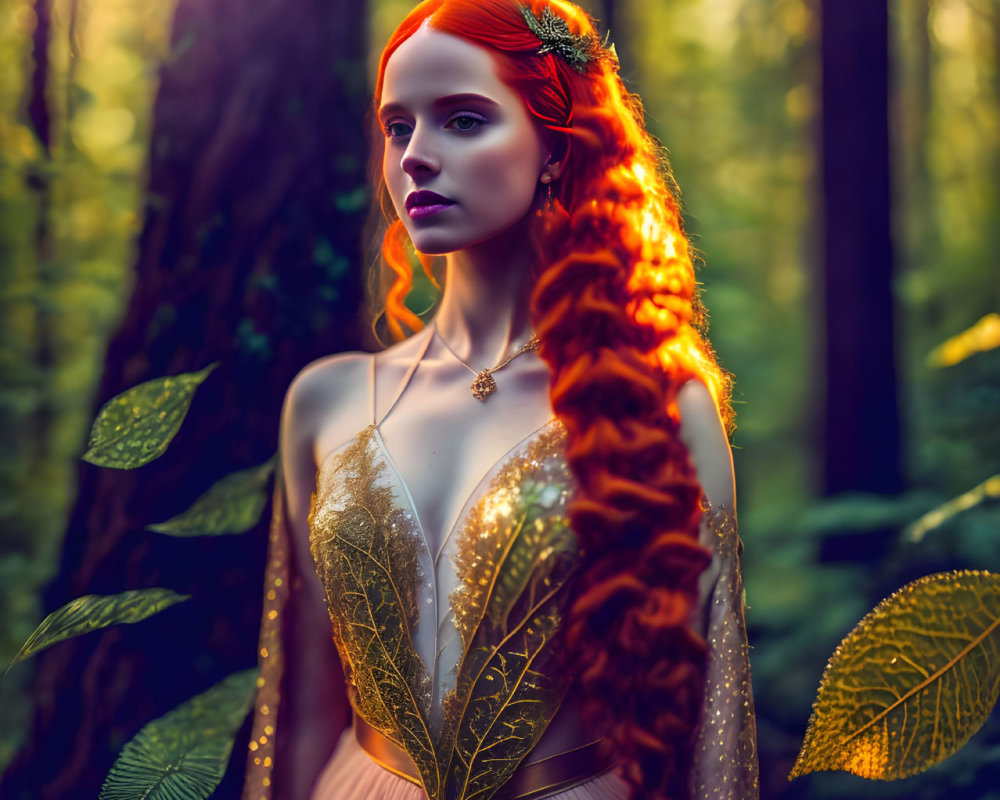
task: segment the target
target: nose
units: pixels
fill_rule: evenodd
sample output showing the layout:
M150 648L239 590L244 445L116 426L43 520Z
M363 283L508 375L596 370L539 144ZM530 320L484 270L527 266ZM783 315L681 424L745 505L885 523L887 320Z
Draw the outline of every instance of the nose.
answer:
M412 132L407 146L402 156L401 169L412 178L436 174L440 169L440 159L428 136L421 129L419 125Z

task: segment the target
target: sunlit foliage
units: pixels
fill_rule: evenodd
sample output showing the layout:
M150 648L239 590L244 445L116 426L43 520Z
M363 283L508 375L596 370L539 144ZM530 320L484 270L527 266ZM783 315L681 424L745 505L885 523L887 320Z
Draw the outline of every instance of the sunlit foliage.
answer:
M0 611L6 623L0 638L0 657L9 661L38 618L38 589L53 572L76 473L75 461L84 443L105 342L119 314L129 282L130 254L141 211L144 162L158 63L168 56L168 32L173 0L57 0L53 4L46 100L52 121L50 153L42 147L27 112L29 88L34 70L31 39L36 27L34 4L28 0L9 0L0 16L0 306L0 368L4 376L0 392L0 418L7 446L0 456L0 491L5 499L0 509ZM0 768L9 758L23 728L23 705L12 698L21 675L0 684L0 703L13 715L0 738Z
M810 6L799 0L763 4L730 0L680 0L670 3L628 4L626 41L638 66L635 75L625 75L644 98L649 126L668 146L684 201L689 228L705 261L699 277L705 284L705 301L713 320L711 335L723 362L738 378L734 397L738 429L734 443L745 449L738 472L743 505L751 512L780 492L784 501L802 495L808 488L808 443L802 435L808 422L809 337L787 335L789 330L806 332L809 309L808 272L814 161L812 133L816 30ZM763 481L765 462L771 479Z

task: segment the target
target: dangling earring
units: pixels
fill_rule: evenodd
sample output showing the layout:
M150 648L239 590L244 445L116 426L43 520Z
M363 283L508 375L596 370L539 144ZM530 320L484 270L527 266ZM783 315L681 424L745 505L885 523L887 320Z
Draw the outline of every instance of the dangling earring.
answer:
M553 207L554 203L552 185L552 178L550 174L546 173L540 177L541 182L547 185L547 190L544 208L546 211L550 211Z

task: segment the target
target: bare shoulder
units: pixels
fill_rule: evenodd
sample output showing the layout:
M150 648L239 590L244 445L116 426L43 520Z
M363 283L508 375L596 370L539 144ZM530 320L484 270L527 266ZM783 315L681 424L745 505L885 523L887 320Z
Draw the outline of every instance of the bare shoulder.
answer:
M687 442L687 438L718 434L725 438L724 428L713 398L709 390L701 380L691 378L681 386L677 394L677 403L682 419L682 437Z
M359 352L348 352L333 355L314 361L301 370L291 383L285 397L282 425L282 440L300 453L305 447L311 450L316 441L334 424L347 430L364 418L366 390L372 355ZM355 432L361 428L363 424L354 428Z
M716 405L708 389L701 381L692 379L685 383L678 391L677 403L681 418L680 437L688 449L699 480L707 498L713 506L725 506L731 509L735 508L735 494L732 457L727 435Z
M332 409L358 399L358 390L364 388L371 355L359 352L346 352L325 357L309 364L298 373L290 385L286 396L285 405L286 412L305 418L324 414Z
M283 414L282 439L287 447L298 452L300 461L311 460L314 467L320 463L326 453L353 437L371 422L373 413L372 402L373 360L377 359L379 378L393 386L401 377L419 349L423 337L418 334L375 354L359 352L340 353L320 359L306 366L294 379L287 392ZM302 454L308 450L309 459Z

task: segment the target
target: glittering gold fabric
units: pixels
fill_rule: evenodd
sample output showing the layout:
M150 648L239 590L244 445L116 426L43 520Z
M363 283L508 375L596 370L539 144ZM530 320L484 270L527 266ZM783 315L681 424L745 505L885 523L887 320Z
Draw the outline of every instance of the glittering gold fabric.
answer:
M310 520L312 556L327 596L333 634L349 685L348 692L355 714L406 753L430 798L453 800L497 798L556 716L570 679L553 666L566 595L578 560L577 541L567 524L566 509L573 483L564 455L566 430L555 420L514 448L473 491L439 565L429 549L401 478L397 473L374 425L367 428L320 467ZM719 576L710 597L707 627L710 653L704 718L696 761L692 766L692 796L698 800L757 800L758 791L755 731L740 570L740 545L733 513L715 508L704 515L702 541L713 541ZM281 493L276 493L271 530L259 651L261 670L243 800L274 800L271 782L284 653L282 642L293 565Z
M387 466L377 457L374 426L369 427L339 456L329 461L320 471L310 519L310 547L327 599L334 639L343 664L353 708L367 722L408 753L420 772L428 795L435 796L440 788L439 768L430 729L431 681L411 639L417 624L417 583L425 577L417 557L423 541L414 516L399 506L384 475Z
M476 492L456 531L453 563L457 580L442 625L432 618L434 644L426 664L418 654L417 639L421 613L436 614L436 594L427 595L427 586L437 586L437 569L412 508L404 507L404 488L391 471L374 425L364 430L355 441L321 467L310 521L312 553L327 596L334 637L352 690L349 694L356 714L409 755L430 798L488 800L507 781L540 738L556 712L569 682L553 665L567 583L578 562L577 544L564 515L572 481L562 453L566 430L552 422L510 454L481 494ZM437 654L450 645L459 648L454 671L438 675Z
M243 797L247 800L272 800L272 775L275 752L275 731L284 663L282 640L282 623L290 587L290 557L283 496L280 490L275 490L269 539L265 581L265 593L258 649L259 676L257 682L254 719L244 782ZM281 487L280 474L275 485Z
M444 741L454 745L446 780L457 789L457 797L488 797L509 778L536 743L557 710L569 683L554 670L552 644L557 638L563 612L561 605L569 577L578 564L578 544L564 516L572 479L561 453L566 431L551 426L520 455L506 464L466 518L457 545L456 565L460 582L449 598L463 646L455 688L444 697L445 726Z
M740 563L742 547L738 534L735 514L726 508L720 507L707 510L702 521L703 541L711 540L720 566L719 576L710 600L707 634L709 657L702 725L699 734L695 767L693 771L693 797L697 800L756 800L759 795L758 763L756 749L756 731Z

